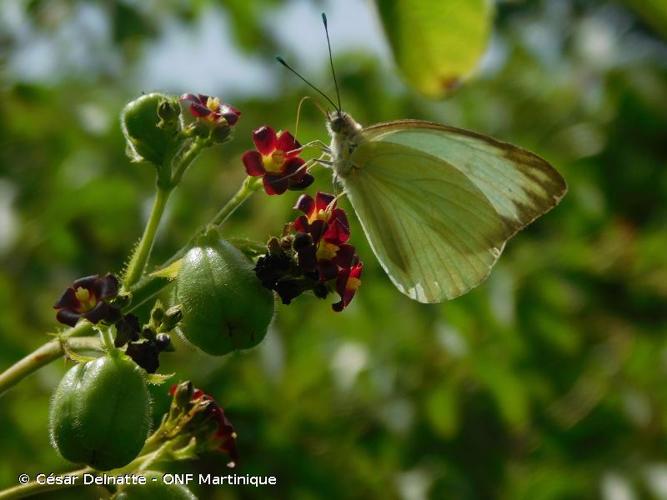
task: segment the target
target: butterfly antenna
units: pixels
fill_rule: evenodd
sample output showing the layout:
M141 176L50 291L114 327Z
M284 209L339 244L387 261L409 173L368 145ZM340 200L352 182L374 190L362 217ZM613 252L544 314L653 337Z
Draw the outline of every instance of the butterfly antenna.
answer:
M341 104L340 93L334 66L333 62L329 31L328 30L328 23L327 18L325 13L323 11L322 16L322 21L324 26L327 42L329 58L336 91L338 105L336 109L340 114L341 108Z
M282 57L276 55L276 60L286 68L293 73L304 82L313 89L325 98L334 108L338 109L335 104L333 100L322 91L304 77L288 64L286 62Z

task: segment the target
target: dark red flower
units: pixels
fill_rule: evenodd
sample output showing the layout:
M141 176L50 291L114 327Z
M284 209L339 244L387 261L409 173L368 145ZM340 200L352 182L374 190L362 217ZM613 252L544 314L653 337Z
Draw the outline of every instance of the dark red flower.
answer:
M101 321L114 322L120 318L120 310L107 302L118 295L119 283L115 276L109 274L105 276L93 275L77 279L68 287L53 307L58 310L56 317L59 322L74 327L80 318L84 318L93 323L97 323Z
M344 268L339 272L336 283L336 290L342 299L339 302L332 304L333 311L341 312L350 303L361 283L360 279L364 265L360 262L349 268Z
M189 105L190 112L195 118L204 120L216 125L218 125L224 122L230 126L232 126L236 124L241 114L241 112L232 106L221 102L219 98L200 94L183 94L179 100Z
M348 243L350 236L349 224L345 212L336 206L336 199L333 195L319 192L315 198L303 194L294 208L304 212L294 222L286 226L285 236L280 240L274 238L268 245L269 253L259 258L254 271L264 286L275 291L285 304L289 304L295 297L310 289L317 297L324 298L329 293L335 291L341 296L341 300L333 305L334 311L341 311L349 304L359 286L362 266L354 247Z
M263 126L253 131L253 141L257 150L245 152L241 157L248 175L256 177L263 177L263 183L266 194L277 195L284 193L287 189L294 190L300 190L309 186L315 179L307 173L304 160L300 158L301 146L297 140L287 131L280 131L276 133L274 129L268 126Z

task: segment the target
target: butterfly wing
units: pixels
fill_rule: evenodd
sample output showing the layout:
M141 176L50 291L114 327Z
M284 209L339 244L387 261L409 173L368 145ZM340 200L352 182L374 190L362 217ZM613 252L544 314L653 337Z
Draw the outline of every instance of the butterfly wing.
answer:
M564 180L548 163L530 152L472 132L427 122L407 120L377 125L363 130L365 141L354 151L350 159L356 167L341 180L375 254L392 281L401 292L416 300L426 303L439 302L459 296L483 282L500 255L506 241L520 229L557 204L567 190Z

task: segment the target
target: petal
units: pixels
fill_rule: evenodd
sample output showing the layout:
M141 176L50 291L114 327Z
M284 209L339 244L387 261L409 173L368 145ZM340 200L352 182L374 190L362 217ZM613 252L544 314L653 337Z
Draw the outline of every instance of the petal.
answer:
M119 284L118 279L113 275L109 273L105 276L97 280L97 282L99 285L99 293L98 298L101 299L113 298L118 294Z
M349 226L345 212L340 209L334 209L334 210L330 219L327 230L323 237L328 242L339 244L346 243L349 239L350 233Z
M239 110L227 104L223 104L220 109L220 113L226 120L229 125L232 126L236 124L241 114Z
M114 322L119 319L120 315L120 311L117 309L104 302L99 302L94 308L81 315L92 323L96 324L101 321L105 321L110 323Z
M291 152L289 156L291 157L296 156L302 152L298 149L302 146L299 143L290 132L286 131L280 131L277 135L276 149L286 152Z
M81 316L79 313L76 313L68 309L62 309L57 312L56 317L57 321L58 321L69 326L74 327L78 321Z
M314 181L314 177L309 174L304 174L300 179L294 178L290 178L289 185L289 190L302 190L310 186Z
M319 242L326 230L327 225L324 221L320 220L316 220L310 225L310 229L309 231L312 237L315 242Z
M296 205L292 208L302 211L307 216L311 216L315 208L315 200L310 196L306 194L302 194L297 201Z
M302 215L303 216L300 216L295 220L293 224L294 228L297 232L309 233L310 231L310 225L306 216Z
M318 192L316 195L316 211L322 210L326 210L331 202L335 199L334 195L327 193Z
M247 174L255 177L264 175L266 173L265 169L263 165L262 158L260 153L256 151L246 151L242 156L242 161L245 167Z
M282 172L291 176L301 178L306 172L305 162L303 159L296 157L288 157L284 162L282 166Z
M283 193L287 190L288 184L288 179L284 176L280 175L276 175L266 174L263 178L263 183L265 191L268 195L279 195Z
M347 244L339 245L339 249L337 253L335 258L336 264L342 268L348 269L352 267L357 259L355 247L351 245Z
M190 106L190 111L193 116L198 117L205 117L211 114L212 112L208 107L202 104L194 102Z
M253 131L253 141L257 149L262 155L267 156L276 150L276 133L274 129L268 126L263 126Z
M75 309L79 307L80 303L76 296L75 292L73 288L67 288L59 300L52 306L56 309Z

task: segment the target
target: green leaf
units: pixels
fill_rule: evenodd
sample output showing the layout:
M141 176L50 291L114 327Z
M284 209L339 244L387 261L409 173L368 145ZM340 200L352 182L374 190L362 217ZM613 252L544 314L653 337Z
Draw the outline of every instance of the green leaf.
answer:
M455 88L475 70L481 57L485 52L491 29L492 7L488 0L377 0L380 15L397 63L408 82L421 93L433 98L442 98Z

